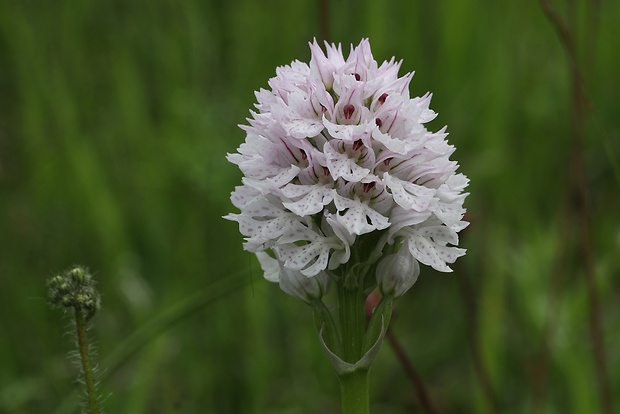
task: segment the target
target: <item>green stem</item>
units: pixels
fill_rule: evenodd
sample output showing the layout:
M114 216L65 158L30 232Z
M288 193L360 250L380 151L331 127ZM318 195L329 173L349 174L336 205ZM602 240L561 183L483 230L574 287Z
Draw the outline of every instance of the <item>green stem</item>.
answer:
M77 332L78 346L80 354L86 389L90 414L99 414L99 408L97 402L96 390L93 371L90 358L86 333L86 323L82 311L76 308L75 315L75 319Z
M340 376L342 414L369 414L369 370L358 370L349 374Z
M365 335L365 299L358 288L348 288L342 285L339 288L339 313L342 332L342 338L343 352L342 359L347 362L355 364L362 356L362 347Z
M362 358L365 333L365 297L362 293L362 287L357 284L351 286L344 282L338 286L339 304L339 314L341 327L342 351L341 358L348 363L355 364ZM339 375L341 391L342 414L369 414L369 386L368 381L369 373L368 369L359 368L354 371Z

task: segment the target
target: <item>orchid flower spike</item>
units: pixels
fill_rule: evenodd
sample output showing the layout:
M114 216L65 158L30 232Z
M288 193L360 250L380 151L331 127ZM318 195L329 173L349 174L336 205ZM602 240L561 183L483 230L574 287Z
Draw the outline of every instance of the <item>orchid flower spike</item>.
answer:
M371 244L377 260L387 244L392 252L402 246L395 256L385 258L380 266L380 284L398 294L416 281L411 276L421 263L442 272L451 272L449 265L466 252L458 246L458 233L468 225L464 220L467 177L457 172L458 163L449 159L455 148L446 141L446 127L432 133L424 126L438 115L429 108L432 94L410 98L409 87L413 74L397 75L401 64L393 58L379 65L372 56L369 40L363 39L345 58L340 45L325 44L325 52L316 41L310 43L311 58L309 64L298 61L276 69L276 76L269 80L269 88L256 91L257 105L246 125L240 126L246 133L245 142L226 159L238 166L244 175L242 182L231 194L231 201L240 212L224 217L238 223L240 231L245 238L244 249L258 254L268 251L271 259L277 261L277 279L265 273L268 279L279 282L284 291L307 298L323 290L324 282L310 282L309 278L324 278L326 273L337 277L353 258L359 259L368 253L367 245ZM407 267L408 281L398 284L390 270Z

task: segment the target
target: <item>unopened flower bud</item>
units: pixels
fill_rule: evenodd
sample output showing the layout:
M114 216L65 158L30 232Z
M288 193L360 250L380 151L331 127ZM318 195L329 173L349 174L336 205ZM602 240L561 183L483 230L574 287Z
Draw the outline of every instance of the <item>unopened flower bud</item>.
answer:
M91 278L86 269L82 267L78 266L69 271L68 274L74 284L78 286L84 286L88 285Z
M307 303L311 303L312 301L321 299L327 291L329 287L329 276L326 272L322 271L317 275L310 277L303 275L301 271L289 269L280 264L280 268L279 283L281 288L285 293L298 298Z
M301 271L290 269L283 266L278 260L263 252L258 252L256 255L263 270L265 279L271 282L278 283L283 291L288 294L298 298L309 304L314 300L320 300L328 290L330 283L329 275L323 271L314 276L309 277L304 275Z
M397 253L388 255L379 262L376 272L376 276L379 290L385 296L390 296L397 297L401 296L414 285L419 275L420 271L419 263L410 253L405 244Z
M52 305L63 308L73 308L77 311L83 311L88 318L92 317L100 307L100 296L94 286L95 282L87 269L79 266L69 270L62 275L58 275L51 278L48 282L49 300Z
M68 296L62 296L60 299L60 306L65 307L74 307L75 303L74 304L74 299L72 296L66 295Z
M64 283L64 279L62 276L58 275L57 275L53 277L48 281L48 286L51 288L58 288Z
M64 281L64 279L63 278L63 283L60 284L58 288L58 289L61 294L65 294L65 295L70 293L72 289L71 284Z

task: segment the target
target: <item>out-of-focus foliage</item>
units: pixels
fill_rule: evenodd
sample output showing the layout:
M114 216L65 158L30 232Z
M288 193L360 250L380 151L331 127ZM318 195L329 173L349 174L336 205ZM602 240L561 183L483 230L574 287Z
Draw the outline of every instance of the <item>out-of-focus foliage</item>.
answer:
M318 343L308 308L264 281L254 260L242 250L238 228L220 217L233 209L227 198L241 176L224 158L244 140L241 124L254 102L253 91L266 86L276 67L297 59L309 61L308 41L319 36L319 1L75 0L58 1L0 1L0 413L51 413L74 389L75 368L65 358L69 337L63 336L65 323L45 303L45 279L77 262L96 270L103 306L93 322L100 361L121 348L127 337L195 293L230 277L243 277L243 287L208 303L163 328L102 381L109 413L337 413L338 383ZM376 59L403 58L402 72L415 70L412 94L435 93L431 107L440 114L431 127L447 126L462 171L472 179L467 205L472 223L461 239L469 254L460 260L453 275L437 274L425 268L416 286L398 302L393 328L442 413L494 412L484 385L489 385L500 413L598 413L600 405L589 326L589 310L574 205L570 197L572 113L570 72L562 45L536 2L455 1L331 1L331 40L347 45L369 36ZM584 153L591 210L592 241L610 380L616 405L620 391L620 311L620 182L619 97L620 2L601 1L599 22L590 30L583 0L574 18L590 104ZM412 412L420 406L401 367L386 343L372 372L372 410L384 414Z

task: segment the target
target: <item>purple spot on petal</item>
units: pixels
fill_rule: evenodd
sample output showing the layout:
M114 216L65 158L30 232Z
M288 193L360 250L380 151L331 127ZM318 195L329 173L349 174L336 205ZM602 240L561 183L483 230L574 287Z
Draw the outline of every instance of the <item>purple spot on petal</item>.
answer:
M363 192L366 193L375 187L376 183L374 181L369 183L364 183L363 186Z
M343 109L344 115L346 120L350 119L355 111L355 107L353 105L349 104L346 104Z

